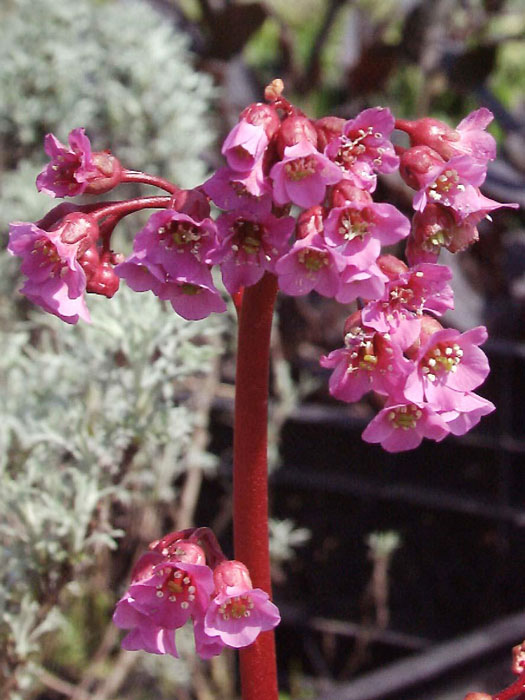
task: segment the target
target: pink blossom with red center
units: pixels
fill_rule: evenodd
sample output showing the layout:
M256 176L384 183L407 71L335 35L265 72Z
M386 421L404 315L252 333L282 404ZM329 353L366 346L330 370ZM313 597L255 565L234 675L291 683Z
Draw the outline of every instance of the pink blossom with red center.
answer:
M382 334L361 326L355 326L345 335L345 347L332 351L329 355L321 357L320 363L323 367L333 369L329 382L330 393L335 397L347 402L358 401L363 395L372 390L385 395L390 395L397 391L412 369L412 363L403 356L401 349Z
M88 214L72 213L67 215L51 230L45 230L32 223L16 222L10 225L9 253L22 257L21 272L28 277L20 292L45 310L72 324L77 323L80 318L89 322L90 315L85 302L86 276L78 259L98 236L98 226Z
M279 288L287 294L294 296L299 296L307 294L313 290L324 296L335 297L339 289L340 274L346 265L345 258L338 253L334 248L327 247L322 237L315 233L296 241L288 253L281 257L275 265L275 271L278 276Z
M76 196L84 192L90 179L95 178L99 173L93 160L90 142L83 128L79 128L70 132L68 139L69 143L69 148L63 144L52 134L46 134L44 148L51 161L38 176L36 181L37 189L53 197Z
M282 161L275 164L270 171L270 176L273 181L273 198L276 204L284 205L290 202L306 209L321 203L325 197L326 187L342 180L342 174L339 167L322 154L306 139L293 146L287 146L284 150L285 156Z
M288 248L288 242L295 228L295 219L291 217L278 218L270 214L262 216L239 210L221 216L216 220L220 242L209 254L207 261L220 264L224 283L229 293L234 295L241 287L253 285L261 279L265 271L273 272L277 261Z
M278 609L269 599L269 595L260 589L253 589L248 571L241 562L231 561L225 561L217 566L213 576L216 588L216 594L209 606L204 619L204 632L211 637L219 637L224 644L236 648L241 648L252 644L261 631L269 631L279 624L280 616Z
M149 653L158 654L169 654L177 658L179 657L175 643L175 630L153 624L149 617L135 609L132 604L133 600L129 594L125 594L118 604L113 617L114 624L121 629L130 630L121 642L122 648L129 651L143 650Z
M378 107L364 110L355 119L347 121L343 129L342 135L332 140L325 149L325 154L332 160L339 164L345 175L349 179L356 185L368 191L374 191L377 181L375 172L388 173L394 171L399 165L399 159L390 140L390 136L394 128L395 122L393 115L388 109Z
M135 568L131 584L123 599L117 605L116 618L131 618L129 607L148 619L138 618L139 626L143 628L148 622L151 626L169 629L181 628L191 616L203 616L208 604L210 596L213 591L213 578L211 570L205 563L204 552L194 543L179 542L174 554L168 557L156 552L149 552L141 557ZM125 624L127 629L131 620Z
M489 371L489 364L486 356L478 346L487 340L487 332L484 326L480 326L461 334L456 329L444 329L436 332L422 345L414 359L415 365L414 371L408 378L403 395L409 400L417 403L425 400L432 404L437 411L455 410L459 397L458 392L462 396L479 386L485 379Z
M203 184L202 188L215 204L221 209L226 211L240 209L258 214L265 214L271 211L272 203L271 190L261 168L258 164L252 171L245 175L227 167L221 168Z
M424 438L428 438L438 442L442 440L449 434L450 430L443 418L435 412L429 404L415 403L394 403L381 410L365 429L362 436L366 442L375 443L380 443L384 450L393 453L414 449L418 447Z
M385 203L378 203L352 202L345 206L333 208L324 222L324 237L329 246L335 246L344 255L352 258L351 263L363 269L369 264L367 255L361 263L360 256L368 246L376 251L373 260L377 259L382 245L391 245L408 236L410 231L410 221L392 205Z
M425 310L440 315L453 308L453 293L448 281L453 277L450 269L446 266L424 263L410 269L388 282L382 297L367 304L362 313L363 322L381 333L390 333L393 339L405 350L415 341L419 334L420 325L419 320Z
M230 132L224 141L221 152L225 157L228 163L229 167L236 171L244 172L249 171L253 168L256 162L261 159L268 144L269 140L263 124L254 125L244 120L240 120Z
M134 252L145 250L149 259L153 262L160 264L173 275L183 270L186 263L192 265L194 261L204 263L210 251L217 244L217 234L215 222L208 218L201 220L196 220L186 214L167 208L152 215L145 226L136 236L134 242Z

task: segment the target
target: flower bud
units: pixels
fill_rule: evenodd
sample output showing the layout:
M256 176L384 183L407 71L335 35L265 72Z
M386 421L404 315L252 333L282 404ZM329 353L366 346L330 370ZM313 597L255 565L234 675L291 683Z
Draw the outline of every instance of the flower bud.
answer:
M253 103L243 110L240 115L240 119L243 119L247 122L255 126L262 125L269 140L276 134L279 129L281 123L275 107L262 103Z
M389 254L381 255L377 260L377 263L381 271L392 280L398 277L409 270L406 264L393 255Z
M320 204L304 211L298 216L297 220L296 235L298 239L306 238L309 235L316 233L321 234L323 230L324 209Z
M460 141L460 134L442 121L432 118L425 118L413 121L396 120L396 128L404 131L409 135L411 146L418 146L422 145L427 146L434 150L443 158L447 160L455 155L456 151L451 144Z
M306 140L315 147L317 146L317 132L315 127L311 120L303 116L289 116L282 123L277 138L277 147L280 157L284 157L284 149L289 146L293 146Z
M213 577L216 589L218 593L226 593L227 587L239 587L247 590L252 588L252 582L247 568L242 562L234 560L230 560L219 563L213 573Z
M404 353L410 358L413 358L417 353L420 347L426 343L428 339L438 331L443 330L443 326L433 317L424 313L420 320L421 323L419 336L416 340Z
M75 244L81 240L84 244L80 247L86 249L99 238L99 228L95 219L91 215L78 212L73 212L66 214L54 228L53 230L61 230L60 237L62 241L67 244Z
M119 287L120 280L114 271L111 263L107 260L102 260L94 270L90 278L87 276L86 292L102 295L111 298L115 294Z
M445 162L437 152L428 146L421 145L407 149L400 153L400 174L407 185L414 189L418 190L425 185L424 178L431 168L444 164Z
M172 555L179 561L193 564L204 565L206 562L206 557L202 548L197 544L193 542L185 540L180 540L176 542L176 546L172 551Z
M78 261L85 273L88 284L93 277L100 264L100 256L97 247L93 244L88 248L78 257Z
M118 159L108 151L101 151L92 154L92 160L98 174L90 177L84 192L86 194L101 194L109 191L118 185L122 181L123 168Z
M346 123L344 119L333 116L329 116L316 120L314 123L318 137L318 148L323 151L327 144L342 134L344 125Z
M188 190L180 190L172 197L171 207L175 210L188 215L196 221L201 221L210 216L210 207L208 198L202 191L195 189Z
M270 83L265 87L264 96L267 101L273 102L279 99L282 94L284 90L284 83L281 78L276 78Z
M370 193L356 186L350 180L341 180L340 182L332 187L330 197L331 206L334 208L345 206L351 202L364 203L368 204L373 202L373 199Z

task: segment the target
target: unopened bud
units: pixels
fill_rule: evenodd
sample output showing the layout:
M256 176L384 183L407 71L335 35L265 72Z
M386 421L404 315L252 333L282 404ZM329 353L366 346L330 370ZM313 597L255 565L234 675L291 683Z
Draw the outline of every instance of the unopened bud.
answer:
M64 217L55 228L60 234L60 238L63 243L70 245L79 244L77 251L77 257L81 256L85 250L86 250L99 238L99 228L94 218L88 214L77 212L73 212L64 216Z
M218 592L226 592L226 587L240 587L246 589L252 589L252 583L247 567L242 562L234 560L230 560L219 563L213 572L215 586Z
M302 239L312 234L316 233L320 234L323 230L324 210L320 204L304 211L298 216L297 220L296 235L298 239Z
M301 116L289 116L282 123L277 138L277 149L281 158L284 154L284 148L295 145L305 140L309 142L314 146L317 146L317 132L314 125L307 117Z
M381 271L391 280L396 278L409 270L406 264L395 256L390 254L386 254L381 256L377 259L377 263Z
M452 144L460 140L460 136L458 132L450 127L442 121L432 118L425 118L413 121L396 120L396 128L405 131L410 137L411 146L425 145L437 152L441 157L447 160L454 156L456 152Z
M284 83L281 78L277 78L265 87L264 94L264 98L269 102L273 102L279 99L282 94L284 90Z
M240 118L253 125L256 126L262 125L269 140L277 133L281 123L275 107L262 103L255 103L250 105L241 112Z
M91 157L99 173L97 176L90 177L85 190L85 194L101 194L109 191L118 185L122 181L123 169L118 159L108 151L94 152Z
M318 136L318 148L322 151L333 139L338 137L342 134L345 121L344 119L333 116L328 116L317 120L314 123Z
M331 205L333 208L346 206L350 203L372 203L373 199L370 193L356 186L350 180L342 180L331 188L330 199Z
M196 221L201 221L210 216L210 206L208 198L204 193L199 190L193 189L188 190L179 190L173 197L171 201L171 208L182 213L186 214Z
M176 541L176 545L173 549L172 554L180 561L192 564L204 565L206 562L206 557L202 548L194 542L184 540Z
M409 358L413 358L417 353L420 347L425 344L432 335L441 330L443 330L443 326L432 316L425 314L420 318L420 332L418 337L416 340L405 352Z
M428 146L420 145L405 150L400 153L400 174L407 185L417 190L424 186L424 176L428 173L430 169L436 166L441 165L445 162L437 152Z
M109 261L103 260L95 269L91 277L87 279L86 290L87 292L102 295L111 298L118 291L120 280Z

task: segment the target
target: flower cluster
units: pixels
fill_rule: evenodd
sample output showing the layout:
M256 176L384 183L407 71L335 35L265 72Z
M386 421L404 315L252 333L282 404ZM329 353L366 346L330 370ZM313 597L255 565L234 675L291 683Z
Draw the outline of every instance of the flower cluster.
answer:
M178 655L175 640L175 631L191 620L193 627L196 651L201 658L207 659L219 654L224 647L242 648L253 643L261 631L272 630L280 621L278 609L269 599L268 594L257 588L253 588L247 567L239 561L226 560L213 535L206 527L172 533L150 545L150 551L141 556L134 568L129 588L117 604L113 619L117 626L128 631L122 642L123 649L132 650L144 650L150 653Z
M51 162L36 179L38 188L56 197L104 192L123 182L144 182L164 190L164 195L78 206L62 204L37 224L13 223L9 251L23 258L22 271L29 277L22 290L30 299L69 322L90 318L84 300L84 291L112 295L122 277L135 292L151 291L186 319L202 319L227 307L215 284L214 268L220 271L226 291L235 296L268 274L276 276L279 290L294 297L314 292L360 309L349 315L344 334L344 346L321 359L322 366L333 369L329 390L344 401L354 401L370 390L383 397L386 406L365 430L364 438L391 451L416 448L424 436L439 441L450 433L463 434L495 407L472 392L487 376L488 364L479 346L487 336L482 327L463 334L443 327L436 319L453 306L449 268L436 263L440 249L461 250L478 238L476 225L495 208L514 205L497 203L480 193L489 160L495 157L495 141L485 130L493 116L485 107L472 113L454 129L434 119L396 120L387 108L369 108L349 120L330 116L312 121L284 98L282 82L277 79L265 89L266 102L247 106L221 147L226 164L195 190L184 191L162 178L125 169L110 152L94 152L82 128L71 132L68 147L49 134L45 146ZM415 189L413 221L391 204L374 200L378 177L398 170L408 185ZM111 250L111 234L122 217L145 208L159 208L134 238L132 254L125 259ZM390 137L396 128L409 134L410 148L394 147ZM381 249L405 241L408 264ZM212 219L210 201L222 212Z

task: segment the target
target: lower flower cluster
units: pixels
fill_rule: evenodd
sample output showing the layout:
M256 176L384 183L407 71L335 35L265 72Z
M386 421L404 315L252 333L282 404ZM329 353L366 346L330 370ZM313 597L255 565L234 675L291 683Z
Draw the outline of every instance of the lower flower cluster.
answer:
M212 533L206 528L172 533L161 540L150 545L150 551L141 556L134 568L130 586L117 605L113 619L117 626L128 631L122 642L123 648L129 650L144 650L150 653L178 656L175 639L175 632L190 620L193 626L196 652L202 659L208 659L221 653L224 647L242 648L253 643L261 632L273 629L280 621L278 609L269 599L268 594L257 588L253 588L248 569L239 561L225 559Z

